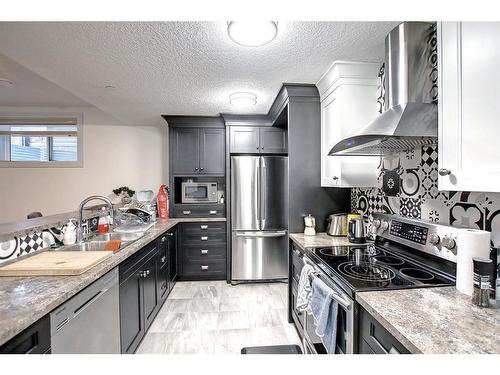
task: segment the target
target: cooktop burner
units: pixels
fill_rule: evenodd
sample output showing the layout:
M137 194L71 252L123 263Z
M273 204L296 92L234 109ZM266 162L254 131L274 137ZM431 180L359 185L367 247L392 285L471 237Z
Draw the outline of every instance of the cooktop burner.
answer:
M357 263L353 262L347 262L339 264L338 268L341 273L346 275L355 279L367 281L372 282L389 282L395 277L395 273L391 269L381 266L376 265L366 262Z
M429 281L434 279L434 275L431 273L427 271L421 269L411 268L403 268L399 270L400 273L404 275L420 281Z
M402 259L394 256L386 255L377 255L372 258L376 263L379 263L389 265L401 265L405 262Z

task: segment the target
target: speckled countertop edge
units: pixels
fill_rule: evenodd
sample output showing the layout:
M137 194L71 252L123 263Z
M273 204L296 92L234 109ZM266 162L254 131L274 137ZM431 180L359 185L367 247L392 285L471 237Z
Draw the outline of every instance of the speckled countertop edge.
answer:
M172 228L179 223L200 222L226 222L225 218L170 218L166 220L159 219L153 227L145 233L144 237L129 245L81 275L75 276L0 277L0 346L4 343L40 319L83 289L134 254L146 245L154 240L166 231Z
M484 354L491 353L500 354L500 308L482 308L472 305L470 297L458 292L454 286L445 287L437 287L393 290L362 292L356 293L356 301L413 354Z

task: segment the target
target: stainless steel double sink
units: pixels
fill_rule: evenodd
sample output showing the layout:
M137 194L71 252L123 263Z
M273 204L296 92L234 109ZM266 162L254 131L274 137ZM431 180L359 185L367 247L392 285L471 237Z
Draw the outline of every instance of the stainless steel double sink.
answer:
M120 233L112 232L114 233L98 234L86 238L82 243L78 243L73 245L62 246L53 250L60 251L105 251L107 242L113 240L121 240L119 251L144 236L144 232L130 233Z

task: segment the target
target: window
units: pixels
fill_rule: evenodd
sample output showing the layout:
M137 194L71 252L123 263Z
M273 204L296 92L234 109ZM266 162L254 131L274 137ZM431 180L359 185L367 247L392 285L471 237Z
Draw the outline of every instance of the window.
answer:
M48 166L77 167L82 165L81 115L76 115L65 117L60 115L39 117L22 115L16 116L0 116L0 166L9 167L41 167Z

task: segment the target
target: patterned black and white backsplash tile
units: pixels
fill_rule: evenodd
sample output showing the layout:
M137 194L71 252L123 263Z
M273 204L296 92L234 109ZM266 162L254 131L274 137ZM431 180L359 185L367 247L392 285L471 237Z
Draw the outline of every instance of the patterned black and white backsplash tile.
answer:
M378 212L388 213L440 223L492 231L492 241L495 246L500 246L500 193L458 192L438 191L438 157L437 148L433 146L424 146L421 148L388 157L384 157L381 161L378 181L379 186L372 188L352 188L351 193L351 209L355 212L361 212L370 224L372 219L372 214ZM399 182L399 187L392 184Z

